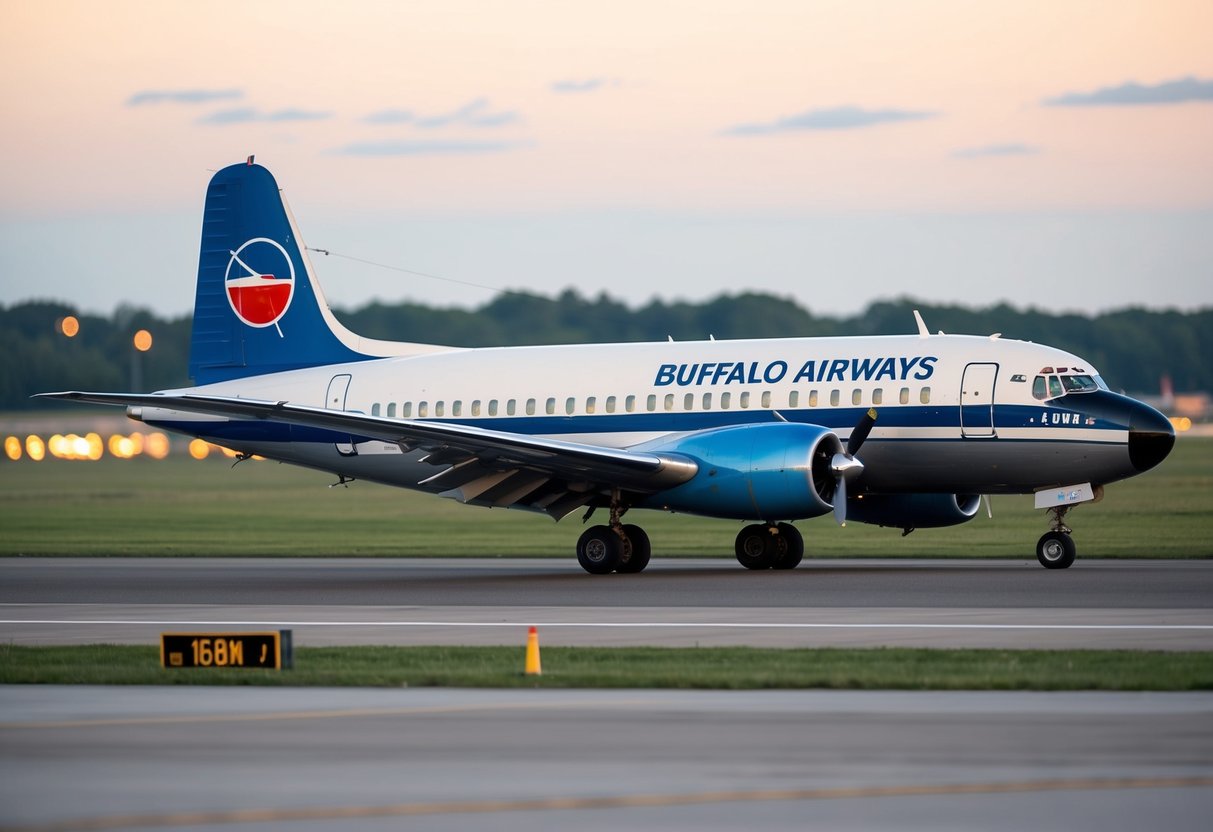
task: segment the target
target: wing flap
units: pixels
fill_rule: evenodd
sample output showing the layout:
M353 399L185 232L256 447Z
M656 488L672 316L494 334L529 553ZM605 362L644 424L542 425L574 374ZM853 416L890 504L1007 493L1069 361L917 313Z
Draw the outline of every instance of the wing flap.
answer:
M440 487L463 501L491 505L525 505L559 517L591 501L597 494L617 488L649 494L680 484L695 476L697 463L681 455L649 453L565 441L447 422L394 419L277 401L183 393L167 394L69 392L38 394L45 398L146 408L241 420L268 420L394 443L407 452L418 449L428 452L423 461L444 468L421 484Z

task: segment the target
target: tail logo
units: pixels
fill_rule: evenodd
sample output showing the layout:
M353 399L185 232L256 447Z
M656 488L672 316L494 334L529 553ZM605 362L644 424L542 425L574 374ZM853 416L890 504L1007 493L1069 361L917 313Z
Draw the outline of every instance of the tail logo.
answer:
M295 271L291 258L280 244L268 238L252 238L232 252L225 275L226 294L232 309L239 320L250 327L260 328L274 326L281 338L283 334L278 322L289 308L294 293Z

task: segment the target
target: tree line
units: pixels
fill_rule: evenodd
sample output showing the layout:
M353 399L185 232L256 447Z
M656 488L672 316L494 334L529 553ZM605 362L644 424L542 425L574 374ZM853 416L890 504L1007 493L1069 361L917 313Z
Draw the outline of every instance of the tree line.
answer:
M1171 376L1176 391L1213 391L1213 308L1184 312L1132 308L1089 316L999 305L980 309L922 303L907 298L873 303L853 317L818 316L789 298L757 293L726 294L701 303L652 301L636 310L604 294L591 298L570 290L554 298L519 292L504 293L477 308L438 308L412 303L371 303L352 310L334 310L337 317L353 331L370 338L444 344L465 347L567 343L683 340L893 334L916 332L911 310L919 309L932 331L985 335L998 332L1005 337L1048 344L1083 356L1096 366L1113 389L1156 394L1162 374ZM54 405L28 398L35 392L77 389L112 391L163 389L190 385L187 371L191 317L161 318L146 310L122 306L109 316L82 313L63 303L31 301L0 308L0 410L24 410ZM154 340L151 350L139 354L131 343L137 330L148 329ZM61 322L70 315L79 319L79 331L73 338L64 336Z

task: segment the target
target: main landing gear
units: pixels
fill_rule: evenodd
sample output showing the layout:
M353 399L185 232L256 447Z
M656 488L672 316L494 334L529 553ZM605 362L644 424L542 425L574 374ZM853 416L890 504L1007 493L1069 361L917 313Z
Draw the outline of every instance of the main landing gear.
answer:
M647 534L638 526L620 522L625 510L617 490L612 496L609 525L594 525L583 533L577 543L577 555L579 563L584 570L592 574L627 573L639 573L647 567L651 556L651 545Z
M1036 547L1037 559L1047 569L1066 569L1074 562L1076 555L1076 547L1071 535L1072 530L1064 524L1063 519L1071 506L1057 506L1048 509L1051 520L1051 530L1043 535L1039 540Z
M788 523L752 524L743 528L736 538L735 547L736 558L745 568L753 570L770 569L793 569L800 563L804 554L804 544L802 535L795 527Z

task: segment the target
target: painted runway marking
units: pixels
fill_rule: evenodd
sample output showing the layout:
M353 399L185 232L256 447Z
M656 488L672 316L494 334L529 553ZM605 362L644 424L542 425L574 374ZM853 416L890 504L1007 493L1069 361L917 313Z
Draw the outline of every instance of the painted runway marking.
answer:
M682 793L625 795L596 797L559 797L507 800L479 800L403 803L374 806L343 806L290 809L260 808L253 809L101 816L41 824L2 828L2 832L66 832L73 831L263 823L514 812L655 808L748 802L801 801L902 797L1016 794L1040 792L1143 789L1204 788L1213 786L1213 777L1137 777L1129 778L1078 778L1049 780L798 789L736 790Z

